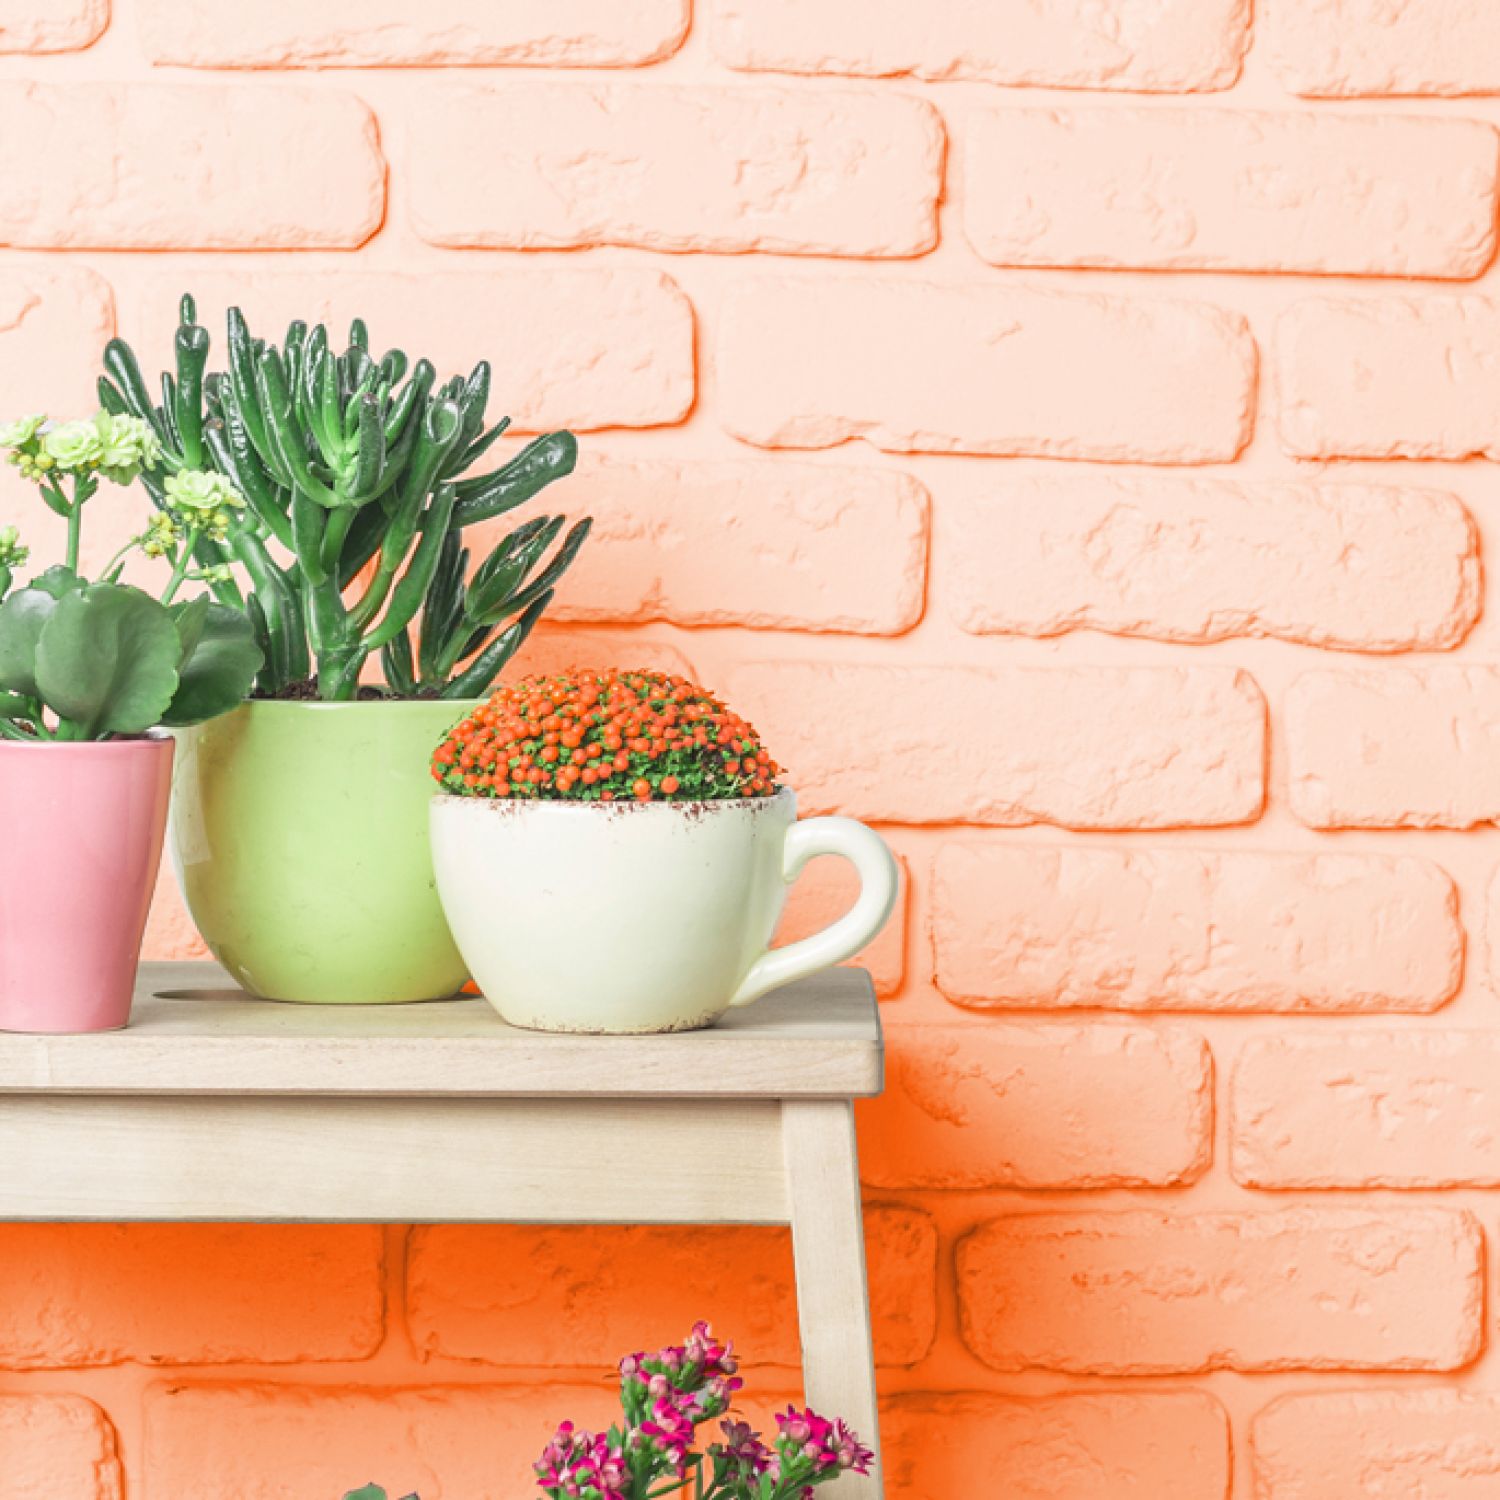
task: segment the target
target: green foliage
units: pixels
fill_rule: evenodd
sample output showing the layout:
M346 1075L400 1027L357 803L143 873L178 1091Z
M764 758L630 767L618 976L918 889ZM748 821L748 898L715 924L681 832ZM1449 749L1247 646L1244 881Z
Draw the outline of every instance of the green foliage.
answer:
M224 712L243 698L262 663L248 622L235 611L200 600L169 607L138 588L112 583L88 584L69 570L56 568L8 596L0 606L0 738L75 741L139 734L159 724L189 725Z
M388 1500L387 1493L383 1488L377 1485L371 1484L354 1491L348 1492L342 1500ZM405 1500L418 1500L416 1494L405 1496Z
M265 657L256 688L271 697L313 677L323 699L353 699L367 658L380 652L387 685L397 695L475 696L484 692L526 638L588 533L587 518L563 535L564 517L536 517L499 542L475 572L473 583L461 530L513 510L574 469L577 441L566 431L541 436L491 473L469 473L508 427L508 419L484 426L492 376L488 363L439 385L433 364L394 350L374 359L363 322L354 322L346 350L335 353L325 326L292 322L279 346L253 336L238 308L228 312L225 371L208 373L209 341L191 298L183 297L174 373L162 375L162 401L154 403L130 346L116 339L107 348L98 392L105 410L146 420L161 439L160 461L140 476L159 508L170 504L172 475L205 467L217 470L246 502L248 517L194 536L195 559L223 603L244 609ZM230 562L242 569L249 593L210 571Z

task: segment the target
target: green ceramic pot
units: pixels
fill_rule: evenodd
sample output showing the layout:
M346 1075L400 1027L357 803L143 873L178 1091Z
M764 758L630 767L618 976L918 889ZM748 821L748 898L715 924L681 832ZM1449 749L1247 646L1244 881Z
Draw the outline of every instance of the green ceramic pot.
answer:
M169 842L189 911L213 954L244 989L262 998L312 1003L394 1003L449 997L469 976L448 930L435 888L427 825L431 753L446 730L473 705L452 700L378 703L250 702L228 715L179 732Z

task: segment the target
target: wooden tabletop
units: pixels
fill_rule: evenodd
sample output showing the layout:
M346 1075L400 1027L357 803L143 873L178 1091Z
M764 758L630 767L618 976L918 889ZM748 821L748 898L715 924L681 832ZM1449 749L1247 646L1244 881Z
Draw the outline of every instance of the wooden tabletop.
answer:
M131 1023L124 1031L83 1036L48 1036L0 1033L0 1093L510 1097L787 1098L870 1096L881 1092L883 1052L878 1012L869 976L862 970L841 967L784 987L702 1031L641 1037L558 1035L513 1029L482 999L376 1006L314 1006L258 1001L247 997L212 963L151 963L140 969Z

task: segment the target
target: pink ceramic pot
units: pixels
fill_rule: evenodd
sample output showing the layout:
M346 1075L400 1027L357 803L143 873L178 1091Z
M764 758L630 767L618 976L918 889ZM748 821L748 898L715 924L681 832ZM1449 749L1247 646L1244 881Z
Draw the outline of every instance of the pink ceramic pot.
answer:
M0 741L0 1030L39 1033L80 1033L117 1029L127 1024L140 948L163 846L175 742L164 734L141 739L69 745Z

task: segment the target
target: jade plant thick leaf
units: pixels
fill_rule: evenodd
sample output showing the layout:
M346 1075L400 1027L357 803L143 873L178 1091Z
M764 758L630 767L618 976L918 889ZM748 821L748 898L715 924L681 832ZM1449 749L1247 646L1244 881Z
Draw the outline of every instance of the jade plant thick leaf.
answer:
M365 325L356 320L343 353L334 351L326 326L293 322L279 347L253 335L237 307L228 313L225 369L209 373L210 340L190 297L183 297L173 371L162 375L160 402L153 400L133 351L119 339L107 346L98 392L105 410L146 423L160 450L140 476L157 507L170 514L174 477L210 469L244 498L246 510L218 535L201 529L192 542L199 570L235 567L238 576L213 583L220 603L246 612L265 660L256 685L260 696L356 697L366 660L378 653L388 691L399 697L483 695L539 619L589 531L587 518L565 532L564 516L538 516L509 533L472 572L461 532L516 508L574 469L578 445L570 432L544 434L490 473L470 473L507 429L508 419L484 425L492 378L488 362L439 385L434 365L398 350L372 357Z
M66 562L41 573L23 587L13 587L14 572L29 556L13 527L0 532L0 739L70 742L138 735L158 725L188 725L223 713L243 699L263 662L246 616L204 596L178 601L176 594L188 579L223 582L220 569L194 569L193 556L197 539L226 533L229 516L241 503L217 475L201 475L214 500L206 506L174 506L110 560L103 581L90 582L77 571L83 510L103 479L128 485L154 449L149 432L132 418L101 413L89 421L53 424L38 416L0 425L0 446L24 476L34 481L45 504L67 522ZM118 580L127 555L136 549L171 560L172 572L160 598Z

